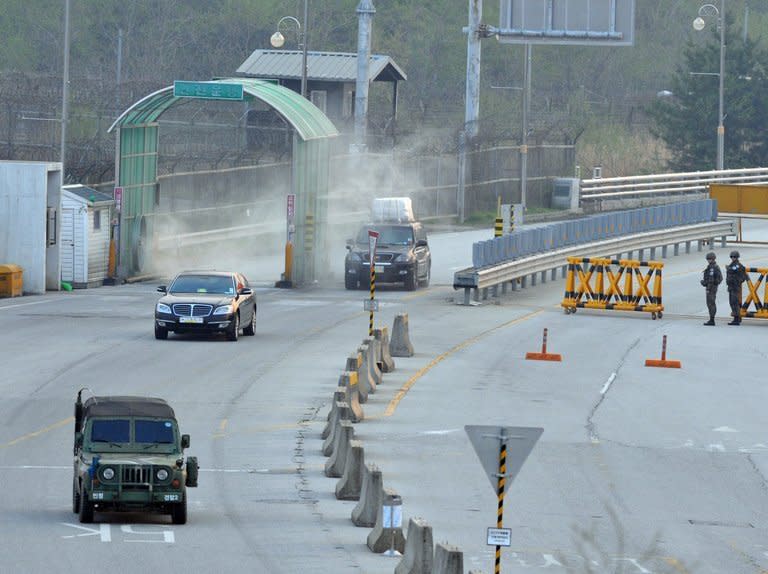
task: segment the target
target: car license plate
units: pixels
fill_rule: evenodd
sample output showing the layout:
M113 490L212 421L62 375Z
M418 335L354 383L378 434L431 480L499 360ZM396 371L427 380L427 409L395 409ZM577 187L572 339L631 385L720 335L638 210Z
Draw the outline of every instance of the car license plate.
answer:
M201 317L180 317L179 321L181 322L179 323L203 323L203 318Z
M177 494L165 494L164 497L164 501L169 502L179 501L179 495Z
M385 267L382 265L375 265L374 268L376 273L384 273Z

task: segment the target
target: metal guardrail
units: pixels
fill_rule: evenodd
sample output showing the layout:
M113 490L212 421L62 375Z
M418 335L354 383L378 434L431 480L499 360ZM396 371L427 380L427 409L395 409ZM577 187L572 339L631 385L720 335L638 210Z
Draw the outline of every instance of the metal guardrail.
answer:
M501 284L503 289L508 283L515 289L517 279L525 288L525 279L530 276L533 285L539 273L545 282L547 272L551 272L554 280L557 269L565 269L567 257L596 257L600 256L621 258L616 254L629 253L651 249L651 258L655 258L655 249L661 247L663 251L662 256L666 256L666 246L673 245L676 256L680 243L686 243L686 253L690 252L690 244L697 240L699 251L702 247L702 239L714 242L715 238L721 238L723 246L727 236L736 235L736 220L718 221L659 230L566 247L482 268L469 267L454 274L454 289L464 289L464 304L469 304L472 290L477 300L482 291L484 299L489 288L495 289Z
M677 226L691 225L717 220L717 203L709 199L701 199L643 208L593 215L579 219L553 223L540 227L517 230L509 234L473 243L472 262L473 267L483 267L559 248Z
M641 197L646 197L650 195L673 195L682 193L707 192L709 184L713 183L754 184L763 184L768 183L768 167L704 171L607 178L597 178L582 180L580 184L580 198L582 202L593 203L608 199L623 199Z

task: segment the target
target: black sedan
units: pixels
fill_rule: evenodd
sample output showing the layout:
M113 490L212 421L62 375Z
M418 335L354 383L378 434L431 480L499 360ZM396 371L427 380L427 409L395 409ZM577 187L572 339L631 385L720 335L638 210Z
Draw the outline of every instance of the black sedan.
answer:
M240 331L245 335L255 335L257 305L255 294L244 275L236 272L204 271L206 272L183 272L176 276L168 287L161 285L156 289L165 295L158 300L155 307L154 331L156 339L167 339L169 330L177 333L190 332L208 333L223 332L230 341L237 341Z

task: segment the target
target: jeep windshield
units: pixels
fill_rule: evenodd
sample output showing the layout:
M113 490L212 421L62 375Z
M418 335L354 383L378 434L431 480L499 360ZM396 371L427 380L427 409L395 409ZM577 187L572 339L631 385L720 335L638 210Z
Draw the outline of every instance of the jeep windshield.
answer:
M90 433L88 437L90 441L90 450L95 452L134 451L150 450L163 453L176 452L176 435L174 422L170 420L144 419L94 419L90 425Z
M409 226L388 226L374 225L369 227L365 226L359 231L356 241L360 244L368 244L368 230L379 232L379 237L377 240L377 246L389 245L390 246L405 246L413 244L413 229Z

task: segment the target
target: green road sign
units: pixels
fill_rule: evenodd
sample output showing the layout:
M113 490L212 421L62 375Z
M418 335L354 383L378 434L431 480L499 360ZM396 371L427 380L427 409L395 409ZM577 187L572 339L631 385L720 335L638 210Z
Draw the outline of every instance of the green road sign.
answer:
M185 97L205 99L226 100L243 100L244 96L243 85L238 83L204 82L182 81L174 81L174 97Z

